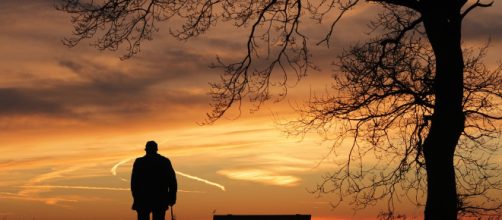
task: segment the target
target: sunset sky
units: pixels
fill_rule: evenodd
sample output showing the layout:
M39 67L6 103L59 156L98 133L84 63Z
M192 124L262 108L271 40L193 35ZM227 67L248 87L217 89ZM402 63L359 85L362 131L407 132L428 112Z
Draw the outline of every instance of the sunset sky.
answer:
M333 169L337 161L343 160L343 149L339 152L341 157L328 156L331 145L315 134L308 134L304 138L284 135L278 122L292 120L297 116L292 106L303 103L311 93L322 93L329 89L334 68L330 64L344 47L360 40L367 39L369 30L367 24L375 15L375 6L365 5L349 13L336 30L331 48L314 45L327 27L323 24L306 27L312 35L313 58L321 70L309 72L309 76L290 89L287 97L279 102L268 102L251 115L249 103L243 103L241 117L235 108L226 116L212 125L199 126L209 109L208 83L216 81L221 70L208 68L217 56L237 59L242 56L248 28L236 29L231 25L223 23L200 37L187 41L178 41L169 35L169 28L178 28L167 23L159 24L160 31L154 35L154 39L143 44L140 53L128 60L119 60L123 52L100 51L89 45L93 41L84 41L74 48L65 47L60 41L71 34L70 16L54 9L54 0L0 0L0 150L0 219L12 220L23 219L49 220L70 219L135 219L136 213L131 209L132 199L128 188L133 159L142 156L145 142L152 139L159 143L159 153L170 158L176 171L180 190L175 212L179 220L210 220L213 214L312 214L314 220L374 219L384 207L379 205L355 213L348 200L336 209L331 209L330 202L334 200L329 194L318 196L309 192L322 180L322 175ZM464 22L463 38L466 45L483 45L490 37L491 43L486 61L488 66L495 66L502 58L502 2L495 1L493 7L474 11ZM419 217L423 211L404 201L400 210L410 217Z

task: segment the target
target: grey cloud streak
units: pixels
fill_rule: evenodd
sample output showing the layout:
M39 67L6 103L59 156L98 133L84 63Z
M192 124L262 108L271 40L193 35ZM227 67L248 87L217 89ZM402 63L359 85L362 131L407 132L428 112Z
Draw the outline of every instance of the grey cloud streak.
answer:
M37 87L0 88L0 117L16 115L45 115L61 117L75 117L86 113L80 110L90 108L98 110L97 115L101 112L122 114L147 112L158 106L174 107L179 106L195 106L208 104L206 94L191 93L183 88L169 86L169 82L176 77L162 71L146 73L131 74L86 62L77 62L69 60L61 60L58 65L70 69L80 80L64 81L49 81Z
M502 13L500 13L502 10L502 5L498 4L494 4L493 8L486 9L482 8L477 11L473 11L472 14L465 17L463 25L463 31L464 39L469 40L486 40L490 38L495 41L500 41L502 38ZM484 14L484 10L489 11ZM494 12L494 10L497 11L499 12Z
M33 94L33 91L22 90L14 88L0 88L0 113L2 116L9 115L41 114L53 114L60 113L66 111L64 107L58 103L53 100L51 100L44 96L38 96Z
M164 104L167 106L172 105L174 108L181 105L186 106L206 104L205 96L196 95L181 91L173 90L161 94L157 94L159 97L146 97L131 93L119 93L115 90L110 93L94 89L95 85L87 84L89 85L64 85L56 87L43 89L32 89L8 88L0 89L0 100L1 106L0 111L1 117L21 115L44 115L62 117L74 117L79 116L79 108L94 107L105 113L139 113L153 110L154 105ZM156 94L149 95L156 96Z

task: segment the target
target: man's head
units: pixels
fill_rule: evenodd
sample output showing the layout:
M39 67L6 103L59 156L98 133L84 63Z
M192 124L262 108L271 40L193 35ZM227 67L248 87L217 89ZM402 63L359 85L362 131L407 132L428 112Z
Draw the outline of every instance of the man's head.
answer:
M154 141L149 141L146 143L145 150L147 153L148 154L153 154L157 153L158 149L158 146L156 142Z

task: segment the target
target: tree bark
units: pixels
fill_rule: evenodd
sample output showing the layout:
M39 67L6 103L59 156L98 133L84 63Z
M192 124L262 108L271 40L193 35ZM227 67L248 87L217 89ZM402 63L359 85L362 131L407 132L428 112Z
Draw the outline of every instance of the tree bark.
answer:
M428 186L425 213L425 220L452 220L457 219L457 196L454 163L454 154L460 135L464 128L465 119L462 108L463 88L463 73L464 65L461 47L461 22L460 9L456 10L450 5L442 7L436 3L423 13L426 32L436 57L436 72L434 88L435 96L435 105L429 133L424 142L423 148L426 166Z
M436 73L434 85L435 99L434 113L432 117L430 130L423 144L423 150L427 174L427 199L424 216L424 220L457 220L457 209L458 201L457 196L454 163L454 154L460 135L464 128L465 119L462 106L463 92L463 76L464 64L461 46L461 23L460 8L450 1L429 1L429 4L425 3L426 8L422 13L425 30L436 57Z

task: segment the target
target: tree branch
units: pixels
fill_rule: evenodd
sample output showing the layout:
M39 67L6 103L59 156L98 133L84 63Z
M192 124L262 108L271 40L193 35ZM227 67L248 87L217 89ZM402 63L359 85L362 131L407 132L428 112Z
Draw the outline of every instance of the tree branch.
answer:
M477 0L477 1L468 7L465 11L461 13L461 17L462 19L474 9L480 7L491 7L493 5L494 1L493 1L489 3L481 3L481 0Z
M385 3L398 6L402 6L416 11L419 12L421 12L421 10L419 2L415 0L366 0L369 2Z

